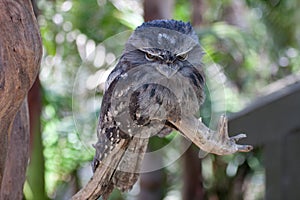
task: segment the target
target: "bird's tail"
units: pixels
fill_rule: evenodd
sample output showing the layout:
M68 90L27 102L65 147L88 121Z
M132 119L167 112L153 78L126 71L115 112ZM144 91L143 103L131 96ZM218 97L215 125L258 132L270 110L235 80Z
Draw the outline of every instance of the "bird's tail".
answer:
M122 191L126 191L131 189L137 180L138 179L141 168L142 161L144 157L147 147L149 138L146 138L132 137L132 138L127 148L124 152L124 153L112 178L112 182L114 186Z

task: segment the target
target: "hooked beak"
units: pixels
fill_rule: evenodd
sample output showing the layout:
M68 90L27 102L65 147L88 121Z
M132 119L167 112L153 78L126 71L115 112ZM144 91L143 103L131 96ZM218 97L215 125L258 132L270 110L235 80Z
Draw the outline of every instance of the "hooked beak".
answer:
M178 71L179 67L176 65L171 65L159 64L161 65L157 65L156 68L161 74L168 78L170 78Z

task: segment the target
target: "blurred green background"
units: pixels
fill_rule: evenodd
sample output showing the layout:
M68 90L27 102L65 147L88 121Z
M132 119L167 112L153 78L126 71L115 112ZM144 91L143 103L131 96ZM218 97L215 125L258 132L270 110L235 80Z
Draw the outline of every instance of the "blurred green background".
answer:
M143 22L143 0L79 0L75 1L49 0L36 0L39 11L38 22L40 27L44 48L44 53L39 77L41 82L42 96L41 131L36 131L35 135L41 134L32 144L32 155L24 188L25 199L68 199L86 183L92 174L90 164L94 154L92 144L96 142L96 128L105 79L120 55L124 45L132 30ZM240 110L260 94L260 89L272 82L300 71L300 62L299 51L300 37L299 10L300 2L296 0L212 0L202 2L201 25L196 30L202 46L206 53L203 62L209 68L212 62L221 76L224 95L221 99L225 105L218 109L218 102L210 101L210 95L201 112L205 122L209 124L211 112L235 112ZM251 200L264 198L265 175L261 157L261 152L259 148L250 153L227 156L208 155L201 161L204 195L206 199L244 199ZM162 170L163 199L168 200L181 199L182 179L182 162L178 161ZM173 19L191 21L191 1L173 0ZM168 143L176 134L176 132L165 138L153 138L149 148L156 149ZM136 199L137 189L130 193L121 194L116 190L110 199ZM208 86L208 92L212 96L218 95ZM237 191L235 185L241 184L242 191Z

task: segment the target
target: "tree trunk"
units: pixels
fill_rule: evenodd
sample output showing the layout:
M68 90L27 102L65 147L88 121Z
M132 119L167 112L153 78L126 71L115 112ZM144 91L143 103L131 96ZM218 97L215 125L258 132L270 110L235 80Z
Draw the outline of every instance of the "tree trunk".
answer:
M10 137L7 154L8 159L7 160L5 166L4 174L1 187L0 200L8 199L7 200L14 199L12 200L18 199L22 199L23 195L23 185L25 180L26 168L28 161L28 149L29 145L25 145L29 143L29 136L28 131L29 133L28 110L27 99L24 99L23 103L20 109L15 118L13 125L12 131Z
M27 171L27 182L31 190L33 195L33 199L39 200L40 199L48 199L45 189L45 176L44 178L45 170L45 163L43 153L42 135L41 130L40 117L42 109L42 98L40 81L39 81L38 76L28 94L28 101L30 124L30 145L29 150L30 154L30 162Z
M192 7L191 22L193 25L194 26L200 26L203 22L202 16L203 8L203 4L202 0L191 0Z
M183 155L182 159L183 163L183 176L184 184L182 194L182 199L185 200L200 200L204 199L204 193L202 183L201 161L199 157L198 158L198 153L199 149L195 148L195 144L192 144ZM191 16L191 20L192 24L194 27L198 27L203 23L202 18L202 14L203 4L202 0L191 0L192 11Z
M26 139L29 135L29 131L26 124L18 124L27 122L26 118L28 117L23 107L19 114L15 117L25 99L28 92L33 83L38 72L40 61L42 54L42 46L36 19L33 12L30 0L0 0L0 28L1 32L0 43L0 139L0 183L1 189L0 194L4 194L3 188L11 187L18 188L17 185L23 185L24 180L22 180L23 174L11 174L16 177L3 178L8 176L7 170L15 171L13 168L18 167L17 160L27 160L23 164L26 168L28 154L25 152L21 154L10 152L13 148L17 153L23 146L28 149L28 140L24 139L21 146L13 134L18 134L17 138L22 136ZM4 182L9 180L19 180L13 183ZM16 157L9 157L9 163L7 157L12 155ZM9 196L5 196L9 199L14 199ZM13 193L18 193L15 189ZM14 178L20 176L19 179ZM12 169L5 169L8 167ZM15 194L9 194L13 196Z
M183 180L184 182L182 194L182 199L185 200L200 200L204 199L204 193L202 183L201 161L199 157L198 158L198 153L199 149L194 146L196 145L192 144L183 155L182 157L183 165Z
M138 199L143 200L162 199L163 197L163 180L164 180L163 176L164 174L162 169L159 169L159 170L142 174L140 176L140 186L141 190L138 196ZM173 0L145 0L144 3L144 19L145 21L149 21L157 19L171 19L172 17L172 13L174 2ZM150 162L150 163L154 161L145 160L148 158L146 157L143 162L144 163ZM154 162L162 162L162 159L159 159ZM151 150L151 147L150 146L147 148Z
M171 19L172 17L172 13L174 2L174 0L144 0L144 19L145 21L149 21L157 19Z

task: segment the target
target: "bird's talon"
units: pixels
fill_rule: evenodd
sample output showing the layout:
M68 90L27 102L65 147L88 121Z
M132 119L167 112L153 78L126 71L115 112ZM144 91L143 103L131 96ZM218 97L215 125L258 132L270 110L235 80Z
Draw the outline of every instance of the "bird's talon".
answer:
M246 134L239 134L237 135L229 138L232 140L237 141L238 141L243 138L246 138L247 137Z
M254 148L250 145L237 145L237 149L239 149L236 151L241 152L248 152L252 150Z

